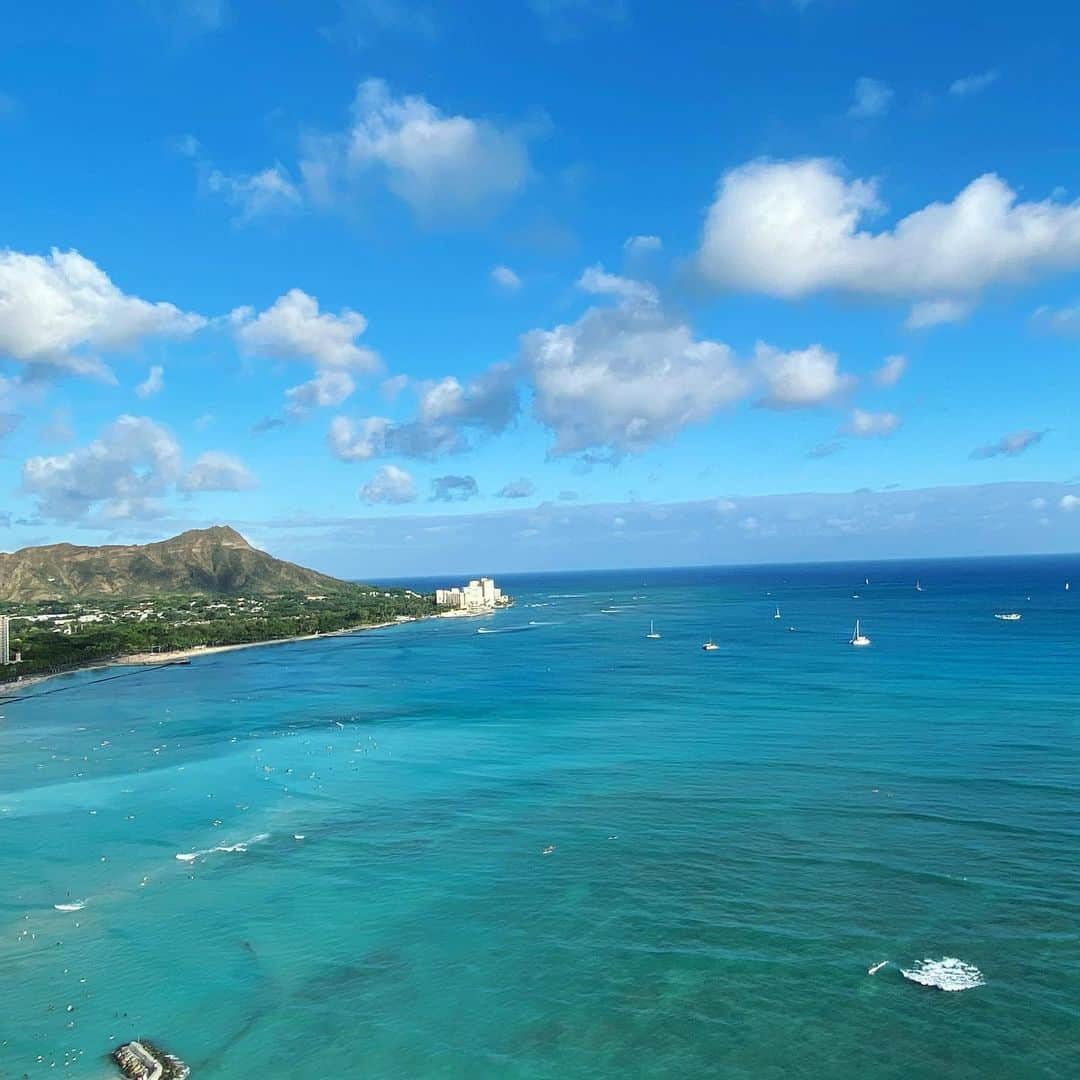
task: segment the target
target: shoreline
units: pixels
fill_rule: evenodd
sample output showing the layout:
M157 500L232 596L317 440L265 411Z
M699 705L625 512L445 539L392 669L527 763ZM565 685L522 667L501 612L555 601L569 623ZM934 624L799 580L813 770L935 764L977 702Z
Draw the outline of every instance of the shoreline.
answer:
M27 689L48 680L85 671L104 670L115 667L164 667L188 663L195 658L243 649L272 645L278 645L329 638L441 618L471 618L489 615L495 611L468 612L455 609L425 615L404 618L380 623L362 624L333 631L221 645L199 646L158 653L133 653L107 660L89 663L66 671L33 675L0 685L0 705L4 704L6 698L19 695Z

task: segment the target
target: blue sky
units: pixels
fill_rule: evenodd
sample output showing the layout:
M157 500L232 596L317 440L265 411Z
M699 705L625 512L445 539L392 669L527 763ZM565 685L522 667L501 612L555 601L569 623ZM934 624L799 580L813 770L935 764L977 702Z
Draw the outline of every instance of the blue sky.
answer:
M638 0L511 0L455 6L388 0L258 4L235 0L116 1L10 13L0 51L0 548L67 539L84 543L143 540L218 521L233 521L260 546L341 573L365 576L484 569L1078 549L1080 541L1080 438L1072 415L1080 399L1080 148L1074 135L1080 88L1071 50L1080 22L1073 5L939 3L930 16L901 3L816 0L654 5Z

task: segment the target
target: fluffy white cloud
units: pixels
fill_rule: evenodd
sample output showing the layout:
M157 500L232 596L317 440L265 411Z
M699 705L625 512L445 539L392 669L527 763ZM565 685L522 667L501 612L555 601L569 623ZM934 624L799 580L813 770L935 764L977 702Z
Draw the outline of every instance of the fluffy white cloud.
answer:
M507 483L496 493L498 497L510 499L526 498L532 496L535 492L536 488L533 482L527 478L523 478Z
M111 374L95 353L133 349L145 338L157 336L184 337L207 323L201 315L184 312L169 302L151 302L123 293L97 265L77 252L53 249L49 256L30 255L12 251L0 251L0 354L29 365L45 365L72 373L110 378Z
M873 379L878 386L889 387L895 386L903 376L908 366L908 362L905 356L897 354L887 357L880 368L874 372Z
M271 213L298 209L303 204L303 197L300 189L293 181L284 167L278 162L272 166L252 174L227 174L216 168L206 170L204 181L207 190L222 197L238 209L241 222Z
M240 491L254 488L257 484L255 477L237 458L222 452L210 451L201 455L179 481L178 488L185 492L214 491Z
M861 77L856 80L853 91L853 100L847 114L853 118L863 119L881 115L888 111L894 97L894 91L882 81L867 77Z
M791 161L756 160L724 174L708 214L698 257L701 273L717 287L758 291L783 298L796 298L826 289L879 298L971 304L987 286L1080 267L1080 201L1018 201L1016 193L999 177L989 173L975 179L950 202L933 203L899 220L893 228L874 233L863 228L866 218L883 210L874 181L846 179L837 163L822 158ZM916 326L958 317L957 308L923 309L912 317Z
M971 457L977 459L984 459L1000 456L1017 456L1041 441L1048 432L1044 430L1038 431L1026 429L1004 435L996 442L978 447L971 452Z
M630 255L642 255L662 250L663 245L661 237L653 235L636 235L628 238L624 243L624 250Z
M1060 511L1071 512L1080 509L1080 497L1072 494L1067 494L1061 497L1059 504Z
M318 201L329 202L335 198L335 185L373 172L381 176L387 187L422 217L440 217L455 211L484 209L521 189L530 175L526 130L502 127L488 120L447 114L418 95L395 96L383 80L372 78L360 84L353 106L351 124L346 132L309 140L307 156L300 168L310 192Z
M596 264L583 272L577 283L578 287L594 295L608 295L621 299L649 303L657 302L658 296L655 287L648 283L606 272L600 264Z
M902 422L900 417L892 412L870 412L859 408L855 408L847 425L842 429L843 433L862 438L877 437L884 437L889 435L899 428Z
M811 407L827 404L855 386L856 378L839 372L839 361L837 355L816 344L801 350L784 351L759 342L755 350L754 365L767 391L759 404L772 409L791 409Z
M611 309L591 308L576 322L526 334L522 339L521 364L533 384L533 405L537 418L556 434L551 453L556 456L593 451L611 457L642 450L693 423L705 422L718 408L733 403L747 393L748 379L736 364L731 348L721 343L695 339L688 325L668 320L655 304L626 303Z
M949 88L949 93L956 97L968 97L979 93L997 81L1000 73L995 69L984 72L960 78L954 81Z
M319 372L313 379L286 390L287 408L293 416L301 416L314 407L324 407L340 405L355 391L355 383L352 377L347 371L337 370L325 370Z
M61 455L32 457L23 464L22 490L39 498L41 515L54 519L71 520L83 516L96 504L102 504L102 513L108 517L149 517L161 511L156 500L168 490L181 474L181 449L171 432L148 418L123 415L104 429L98 438L85 447Z
M507 266L501 264L494 267L491 273L491 279L495 284L508 291L516 291L520 289L522 285L522 281L519 275Z
M415 383L417 399L415 419L399 423L377 415L356 422L342 415L333 419L328 435L328 443L333 454L341 460L354 461L394 455L417 458L434 458L467 450L471 445L470 433L497 434L505 430L515 417L519 408L516 372L508 364L497 364L466 384L454 377Z
M380 468L368 483L362 486L359 491L359 497L369 504L386 503L399 504L414 501L416 497L416 487L413 477L406 471L391 464Z
M148 373L147 378L136 386L135 391L137 396L145 399L158 393L164 388L164 368L159 365L152 365Z
M251 307L235 308L229 317L238 344L245 353L284 359L310 360L320 367L359 372L375 372L382 366L378 354L357 344L356 340L366 329L367 321L363 315L345 307L338 315L320 311L317 299L295 287L277 299L272 306L257 315Z

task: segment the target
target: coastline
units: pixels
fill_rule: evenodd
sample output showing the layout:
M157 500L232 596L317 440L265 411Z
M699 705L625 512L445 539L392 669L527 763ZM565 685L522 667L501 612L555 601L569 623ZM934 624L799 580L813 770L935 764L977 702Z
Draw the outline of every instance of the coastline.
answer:
M426 615L404 618L378 623L362 624L333 631L214 646L200 646L159 653L134 653L108 660L91 663L67 671L34 675L0 685L0 705L4 704L6 698L20 695L28 688L51 679L84 671L104 670L108 668L130 666L164 667L186 663L198 657L262 646L277 645L336 637L434 619L449 618L474 618L493 614L493 611L470 612L453 609Z

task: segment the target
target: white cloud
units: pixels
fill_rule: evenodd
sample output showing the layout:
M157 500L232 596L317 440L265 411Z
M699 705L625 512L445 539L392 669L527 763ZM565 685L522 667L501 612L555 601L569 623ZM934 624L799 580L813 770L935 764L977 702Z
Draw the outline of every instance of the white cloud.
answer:
M668 320L654 304L626 303L612 309L591 308L578 321L548 331L535 330L522 337L521 364L533 383L535 416L556 434L551 453L556 456L593 451L611 457L641 451L657 441L671 437L688 424L705 422L716 410L743 397L749 385L727 344L695 339L688 325Z
M386 503L399 504L414 501L416 497L416 487L412 476L406 471L391 464L380 468L368 483L362 486L359 491L359 497L369 504Z
M251 307L236 308L229 316L237 342L245 353L284 359L309 360L321 368L358 372L374 372L382 366L377 353L356 343L356 339L366 330L367 320L359 313L346 308L337 315L320 311L317 299L295 287L277 299L271 307L256 315Z
M925 329L948 323L964 321L974 308L974 300L938 299L917 302L913 305L905 321L905 327L912 330Z
M507 266L501 264L494 267L491 273L491 279L495 284L508 291L516 291L520 289L522 285L522 281L519 275Z
M755 348L754 365L766 388L766 394L759 404L772 409L792 409L819 406L833 401L856 385L855 377L840 373L838 356L819 345L812 345L805 349L786 352L759 342Z
M899 428L902 422L900 417L892 412L883 412L873 413L859 408L855 408L847 425L842 429L843 433L862 438L877 437L884 437L889 435Z
M53 249L48 257L0 250L0 354L25 364L46 366L76 374L113 378L96 353L131 350L144 339L157 336L184 337L205 325L206 321L201 315L184 312L169 302L151 302L123 293L93 262L76 252Z
M447 114L418 95L394 96L383 79L370 79L360 84L353 106L350 128L343 133L311 139L300 170L314 199L328 204L336 200L335 185L374 173L382 179L388 189L424 218L436 219L464 211L485 210L522 189L530 174L526 130L500 126L488 120Z
M907 370L908 362L905 356L896 354L887 357L880 368L874 372L873 379L879 386L888 387L895 386L901 379Z
M797 298L828 289L869 297L971 305L986 287L1080 267L1080 200L1068 203L1053 199L1019 202L1016 193L996 174L980 175L948 203L932 203L898 221L893 228L874 233L862 227L866 218L883 210L874 180L847 180L836 163L823 158L789 161L756 160L725 173L708 214L698 258L701 273L717 287L758 291L783 298ZM957 307L937 307L912 313L915 326L958 316Z
M164 388L164 368L160 365L152 365L146 379L135 387L135 392L137 396L145 399L158 393Z
M1080 335L1080 302L1071 306L1055 309L1045 305L1037 308L1033 316L1034 323L1038 328L1066 336Z
M211 491L240 491L254 488L257 484L256 479L244 465L236 458L223 452L211 451L202 454L180 480L178 486L181 491L188 492Z
M536 491L535 484L527 478L522 478L509 482L502 487L497 493L497 497L511 499L527 498L533 495Z
M969 455L975 459L984 459L1000 456L1017 456L1041 441L1049 431L1045 430L1038 431L1026 429L1004 435L996 442L978 447Z
M156 500L174 484L181 472L181 449L171 432L148 418L123 415L104 429L98 438L85 447L61 455L32 457L23 464L22 490L39 498L41 515L49 518L71 520L84 516L95 504L101 504L103 515L114 518L155 516L160 510Z
M663 248L662 240L659 236L651 235L636 235L628 238L624 243L624 250L630 255L641 255L659 251Z
M981 92L998 80L1000 74L998 70L992 69L985 72L960 78L954 81L949 88L949 93L956 97L963 97L972 96Z
M1080 497L1072 494L1067 494L1061 497L1059 504L1059 508L1064 512L1072 512L1080 508Z
M462 502L479 495L479 490L475 478L471 476L447 475L432 479L432 501L455 502Z
M276 162L273 166L252 174L227 174L216 168L206 170L204 181L207 190L222 197L238 209L240 221L249 221L257 217L271 213L298 209L303 203L302 193L281 164Z
M304 414L313 407L323 407L340 405L355 391L355 383L352 377L347 371L337 370L325 370L319 372L313 379L286 390L285 395L288 401L287 408L291 414L299 416Z
M470 433L497 434L505 431L518 413L517 373L507 364L495 364L481 375L465 383L452 376L437 380L417 382L413 388L417 397L416 415L413 420L397 422L385 417L373 416L357 421L341 416L333 418L328 435L328 443L333 454L343 461L355 461L393 455L430 459L467 450L472 444Z
M658 296L655 287L648 283L606 272L599 263L586 269L577 282L578 287L594 295L609 295L625 300L637 301L645 303L656 303Z
M853 100L847 114L854 118L864 119L881 115L888 111L894 97L894 91L882 81L867 77L861 77L856 80L853 91Z

